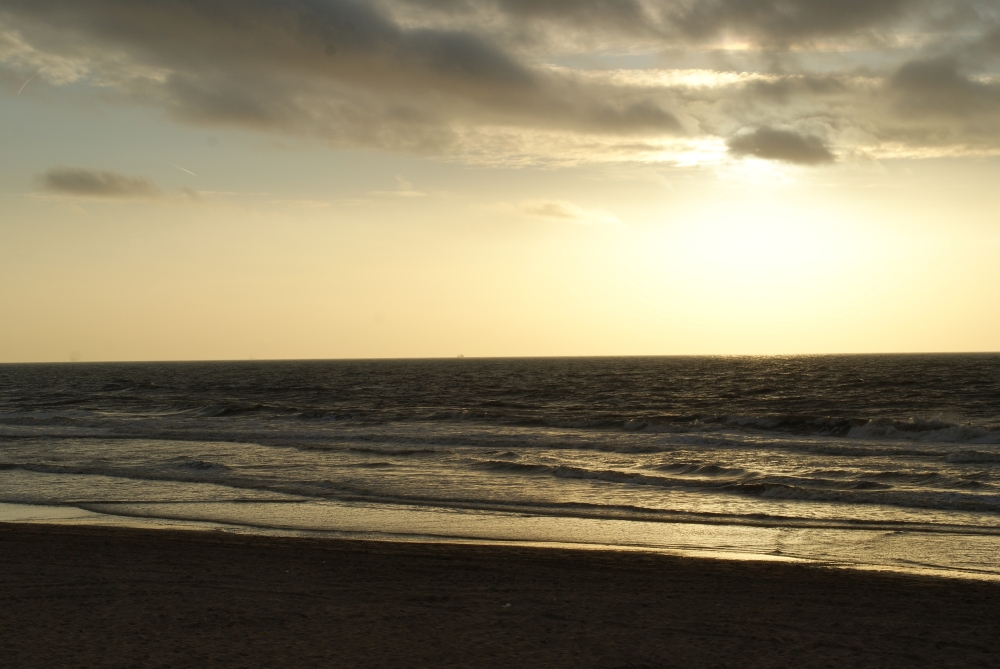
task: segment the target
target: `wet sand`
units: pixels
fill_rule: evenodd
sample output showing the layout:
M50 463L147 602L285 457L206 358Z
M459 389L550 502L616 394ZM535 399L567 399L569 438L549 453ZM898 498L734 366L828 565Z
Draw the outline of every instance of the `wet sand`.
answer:
M0 667L609 667L993 667L1000 656L1000 584L832 569L783 563L722 561L643 554L495 546L397 543L248 536L220 533L0 523Z

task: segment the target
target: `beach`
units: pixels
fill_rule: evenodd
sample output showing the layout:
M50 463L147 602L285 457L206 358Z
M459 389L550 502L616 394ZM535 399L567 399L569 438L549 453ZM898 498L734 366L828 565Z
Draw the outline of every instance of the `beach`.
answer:
M1000 355L912 356L765 358L642 358L146 363L0 366L0 667L52 667L602 667L992 667L1000 650Z
M368 541L235 534L217 531L192 531L10 523L0 526L0 665L12 667L501 667L956 667L993 666L1000 649L1000 587L997 583L774 562L699 559L645 553L490 545Z

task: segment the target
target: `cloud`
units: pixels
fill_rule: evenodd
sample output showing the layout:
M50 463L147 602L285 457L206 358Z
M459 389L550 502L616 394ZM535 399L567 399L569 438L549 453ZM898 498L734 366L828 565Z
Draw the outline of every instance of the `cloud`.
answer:
M78 168L69 168L62 167L49 170L39 177L41 183L47 190L70 195L106 198L150 198L159 196L161 192L151 181L143 177L129 177L110 171L103 171Z
M839 36L856 31L874 30L890 26L920 4L915 0L701 0L673 13L674 22L688 38L707 39L730 35L767 45L788 45L822 37Z
M730 152L736 156L752 156L763 159L808 165L813 165L833 162L835 157L820 138L814 136L800 134L793 131L762 127L748 133L735 135L727 143Z
M620 219L609 212L601 209L593 209L585 208L564 200L533 200L520 203L519 209L522 214L533 217L558 220L563 220L589 224L609 224L616 225L621 224Z
M47 53L80 81L90 78L135 100L167 108L178 121L200 124L229 124L312 134L336 144L443 153L454 147L469 128L487 127L569 129L584 133L623 135L642 133L674 134L682 130L666 96L641 89L610 97L599 87L529 64L495 38L477 31L429 25L404 25L371 3L338 0L149 0L140 4L115 0L6 1L6 23L16 26L22 54L7 61L25 60L24 53Z
M914 61L904 64L889 80L887 88L897 96L896 105L901 113L908 116L942 115L963 118L984 114L1000 114L1000 84L977 82L959 72L957 60L951 57L934 59Z
M81 95L82 90L98 90L101 98L163 110L179 123L203 126L237 126L314 138L330 146L401 151L472 163L509 165L631 161L720 162L729 153L804 164L831 162L837 156L931 155L937 152L1000 152L1000 111L996 110L1000 52L1000 8L994 0L488 0L144 0L4 0L0 5L0 86L12 95L31 74L38 77L23 95Z
M424 197L428 194L414 188L413 184L398 175L396 179L398 187L393 191L372 191L371 195L401 197L405 198Z
M848 35L855 39L859 32L874 34L890 30L900 22L927 19L928 0L550 0L396 0L395 5L412 6L480 22L493 22L523 33L527 31L536 37L552 26L572 27L607 37L617 35L621 38L642 38L663 43L680 39L696 43L712 42L722 38L733 38L768 47L792 45L820 38ZM971 4L960 0L936 0L937 14L945 14L948 8Z

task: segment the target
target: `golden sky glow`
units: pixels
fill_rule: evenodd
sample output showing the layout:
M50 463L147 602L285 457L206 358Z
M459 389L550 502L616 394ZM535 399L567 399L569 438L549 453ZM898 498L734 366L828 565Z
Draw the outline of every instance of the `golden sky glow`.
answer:
M112 0L5 0L0 6L0 361L517 355L724 354L1000 349L1000 194L1000 14L991 2L645 1L388 0L369 4L342 0L127 2Z

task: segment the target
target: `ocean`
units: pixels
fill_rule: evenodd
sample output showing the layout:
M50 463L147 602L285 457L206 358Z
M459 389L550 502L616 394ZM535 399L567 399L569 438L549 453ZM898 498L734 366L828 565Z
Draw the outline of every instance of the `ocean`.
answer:
M930 573L963 578L1000 578L1000 354L752 357L685 357L55 364L0 365L0 520L183 527L222 531L407 540L498 542L654 551L725 558L802 561L840 567Z

